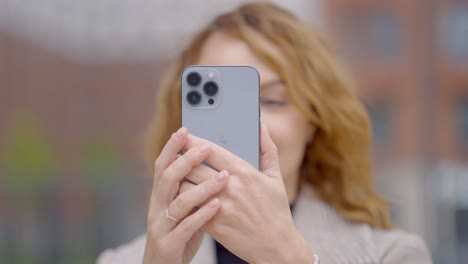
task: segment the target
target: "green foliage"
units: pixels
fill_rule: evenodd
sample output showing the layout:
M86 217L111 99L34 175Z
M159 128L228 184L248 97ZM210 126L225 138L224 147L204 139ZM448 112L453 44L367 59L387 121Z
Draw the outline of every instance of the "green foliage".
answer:
M80 165L85 182L95 188L102 189L112 188L114 183L119 180L118 176L122 175L122 162L118 154L115 144L114 145L109 137L94 135L86 140L82 150L80 160L81 164Z
M4 155L1 161L2 170L5 175L0 179L4 185L2 188L7 192L17 197L27 198L32 196L43 189L46 185L50 183L56 167L52 148L41 131L39 123L37 119L31 117L27 118L19 118L13 123L12 127L7 136L6 146L4 150Z

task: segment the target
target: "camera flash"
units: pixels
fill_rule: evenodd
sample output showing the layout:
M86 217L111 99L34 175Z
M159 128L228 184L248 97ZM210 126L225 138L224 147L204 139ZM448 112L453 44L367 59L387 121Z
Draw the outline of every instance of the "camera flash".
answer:
M209 72L208 74L208 78L213 79L215 75L214 72Z

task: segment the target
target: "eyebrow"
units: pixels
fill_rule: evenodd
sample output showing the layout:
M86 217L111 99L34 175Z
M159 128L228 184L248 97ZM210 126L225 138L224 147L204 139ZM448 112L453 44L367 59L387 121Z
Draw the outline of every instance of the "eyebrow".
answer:
M276 80L272 80L265 83L261 85L260 86L260 87L262 90L267 89L273 86L280 84L284 84L284 81L281 79L274 79Z

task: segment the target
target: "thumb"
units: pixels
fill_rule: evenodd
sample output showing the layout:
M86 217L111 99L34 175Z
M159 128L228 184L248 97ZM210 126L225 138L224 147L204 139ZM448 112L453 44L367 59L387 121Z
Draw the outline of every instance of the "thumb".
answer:
M261 124L260 143L261 158L260 159L260 169L265 175L269 176L282 179L279 163L278 152L277 148L269 134L268 128L263 124Z

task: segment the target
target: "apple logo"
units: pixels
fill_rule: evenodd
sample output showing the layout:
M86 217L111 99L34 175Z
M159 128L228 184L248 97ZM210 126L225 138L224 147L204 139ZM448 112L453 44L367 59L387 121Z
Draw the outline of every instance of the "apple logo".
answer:
M218 135L217 140L220 144L225 145L227 145L228 141L224 136L225 135Z

